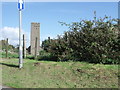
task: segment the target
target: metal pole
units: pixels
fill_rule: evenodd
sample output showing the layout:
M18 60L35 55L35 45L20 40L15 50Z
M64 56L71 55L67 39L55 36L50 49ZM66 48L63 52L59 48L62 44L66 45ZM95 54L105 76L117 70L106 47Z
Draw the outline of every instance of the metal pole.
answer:
M23 11L19 10L19 68L22 68L23 67L23 63L22 52L22 47L21 38L21 34L22 22L22 12Z

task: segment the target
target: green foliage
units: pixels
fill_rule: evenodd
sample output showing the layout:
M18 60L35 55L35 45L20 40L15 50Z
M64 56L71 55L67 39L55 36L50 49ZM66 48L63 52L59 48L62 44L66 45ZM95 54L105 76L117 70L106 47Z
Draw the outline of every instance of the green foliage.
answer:
M19 57L17 53L8 53L8 57L11 58L18 58ZM4 52L0 52L0 58L6 58L6 53Z
M83 60L88 62L97 63L119 63L120 55L120 47L119 49L120 43L120 39L118 26L117 22L119 21L116 19L111 19L106 16L103 18L98 18L97 20L95 16L94 19L95 20L83 20L79 22L73 22L72 24L68 24L61 22L60 23L69 27L69 31L65 32L63 36L58 36L58 38L56 39L51 40L51 42L50 42L47 40L44 41L44 43L42 43L43 49L50 53L54 56L57 57L58 60L63 61L70 60L81 61Z
M7 44L6 40L0 40L0 48L2 51L6 51L6 42ZM13 52L18 52L18 45L17 48L14 48L16 47L8 43L8 51Z
M50 44L49 40L44 40L42 43L42 48L46 51L48 51L49 45Z
M0 49L5 50L6 46L6 41L5 40L1 40L0 43Z
M40 50L39 56L36 58L39 60L43 60L50 61L48 60L55 61L57 60L55 56L54 57L51 53L44 51L46 50L42 50L41 52Z

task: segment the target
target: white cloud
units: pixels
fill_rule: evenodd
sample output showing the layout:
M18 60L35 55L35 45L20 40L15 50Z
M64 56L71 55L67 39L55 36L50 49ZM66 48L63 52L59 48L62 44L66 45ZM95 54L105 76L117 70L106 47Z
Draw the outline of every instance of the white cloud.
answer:
M15 27L17 28L9 27L5 27L1 30L2 36L4 38L8 38L13 39L16 40L14 39L18 40L19 36L19 28Z
M0 32L1 36L0 34L0 40L6 40L4 39L8 38L8 43L15 46L19 44L19 28L17 27L6 27L8 26L4 27L1 29L0 28ZM58 37L55 35L45 34L47 35L43 34L45 35L41 34L40 37L40 46L42 44L42 40L43 42L46 38L47 40L49 36L51 39L54 39ZM26 47L30 46L30 32L26 32L25 30L22 30L22 34L21 34L22 36L24 32L25 35L26 41Z
M19 28L17 27L4 27L0 30L0 35L1 33L2 37L0 37L0 40L8 38L9 42L9 44L11 44L15 46L18 44L19 44ZM29 44L29 39L30 41L29 37L29 33L24 31L25 30L22 30L22 34L20 35L23 35L23 32L26 36L26 43L27 45L26 46L30 45Z

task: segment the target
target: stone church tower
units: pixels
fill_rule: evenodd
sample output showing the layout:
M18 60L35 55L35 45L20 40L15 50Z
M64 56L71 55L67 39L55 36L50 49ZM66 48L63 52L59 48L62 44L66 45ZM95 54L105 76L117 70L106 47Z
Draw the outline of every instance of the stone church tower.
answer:
M36 55L34 54L37 53L37 56L39 54L40 46L40 23L36 23L32 22L31 25L31 36L30 40L31 38L30 46L31 44L30 52L32 55ZM36 41L37 41L37 42L36 43ZM35 47L36 47L36 48L35 49ZM35 51L36 49L36 52Z

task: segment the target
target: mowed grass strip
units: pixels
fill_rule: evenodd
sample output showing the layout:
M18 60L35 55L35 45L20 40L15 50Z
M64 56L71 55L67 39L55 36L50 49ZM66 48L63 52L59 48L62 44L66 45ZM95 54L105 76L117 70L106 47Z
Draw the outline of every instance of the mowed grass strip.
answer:
M18 88L118 88L118 65L107 65L97 64L93 64L82 62L62 62L44 61L38 61L26 59L24 61L24 65L22 69L19 69L18 66L18 59L4 59L1 61L2 71L2 84L8 86Z

